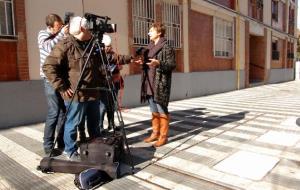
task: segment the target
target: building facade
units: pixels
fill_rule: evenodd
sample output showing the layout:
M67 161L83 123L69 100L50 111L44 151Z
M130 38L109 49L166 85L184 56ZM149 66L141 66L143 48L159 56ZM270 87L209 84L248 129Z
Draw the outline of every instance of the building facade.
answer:
M276 75L280 69L286 70L293 69L295 52L297 1L293 0L174 0L129 0L124 2L116 1L119 7L114 6L112 1L104 1L104 5L96 1L75 0L72 4L67 0L62 2L58 1L50 4L45 1L36 2L20 0L0 0L1 17L0 44L1 59L0 70L1 74L0 81L39 80L37 64L38 60L38 53L36 45L36 35L38 30L43 28L45 13L58 12L63 17L64 12L72 11L79 15L83 12L90 12L100 15L108 15L112 18L112 22L118 22L118 40L117 44L122 53L134 53L135 49L148 43L147 31L151 23L156 20L163 22L167 27L167 36L169 44L176 49L177 61L177 72L182 73L235 70L241 87L247 87L256 82L270 83L269 82L285 80ZM139 73L139 68L130 65L124 73L131 75Z
M294 80L294 68L296 49L297 0L129 0L125 1L115 0L54 0L50 1L44 0L35 1L15 0L0 0L0 81L39 81L39 57L37 43L37 35L39 30L45 28L44 19L47 14L56 13L63 17L66 12L73 12L77 15L82 15L86 12L110 17L112 23L116 23L118 32L111 35L113 39L113 45L120 54L134 54L138 47L147 45L149 41L147 34L150 24L155 21L160 21L164 23L167 29L168 44L176 50L177 69L173 76L173 83L171 96L173 100L245 88L258 85ZM125 66L122 71L125 78L125 93L123 103L129 106L139 105L140 67L134 64Z

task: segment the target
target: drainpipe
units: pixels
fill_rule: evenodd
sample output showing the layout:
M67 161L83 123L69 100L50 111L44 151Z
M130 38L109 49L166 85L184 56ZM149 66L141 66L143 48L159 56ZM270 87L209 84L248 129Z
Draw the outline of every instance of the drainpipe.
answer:
M184 0L182 1L183 9L183 29L183 55L184 69L184 73L188 73L190 71L189 60L189 15L190 1L188 0Z
M235 54L236 52L236 66L237 78L236 82L237 80L237 90L241 89L240 88L240 18L239 14L237 14L236 19L236 49ZM237 0L235 1L235 5L237 13L241 12L240 11L239 6L239 1Z
M85 13L84 6L84 0L81 0L82 6L82 15L86 14Z

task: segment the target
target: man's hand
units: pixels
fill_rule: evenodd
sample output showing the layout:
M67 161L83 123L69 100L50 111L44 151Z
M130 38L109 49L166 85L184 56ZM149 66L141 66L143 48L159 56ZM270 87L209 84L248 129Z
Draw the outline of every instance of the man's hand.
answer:
M133 59L132 61L137 64L142 65L143 63L142 58L135 58L137 59Z
M61 30L63 31L64 35L68 35L69 33L69 25L64 25L66 26L63 26Z
M62 96L67 98L71 98L74 93L72 89L70 88L66 90L67 91L62 92Z

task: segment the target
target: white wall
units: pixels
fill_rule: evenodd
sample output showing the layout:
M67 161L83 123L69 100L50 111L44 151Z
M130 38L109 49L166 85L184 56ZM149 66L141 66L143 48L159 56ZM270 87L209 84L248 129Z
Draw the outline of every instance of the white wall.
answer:
M269 76L268 83L277 83L289 81L294 80L294 74L295 70L291 68L287 68L285 69L271 69L269 72Z
M117 24L117 28L118 32L112 35L114 43L117 42L117 44L112 45L117 45L119 52L123 54L128 54L128 14L127 1L113 0L69 0L25 0L25 6L26 20L27 40L29 63L29 69L30 79L33 80L40 79L39 72L39 55L37 43L37 37L39 30L44 29L45 27L45 16L51 13L55 13L59 15L64 19L65 12L74 12L75 15L82 16L84 12L88 12L96 14L102 16L109 16L111 19L111 23Z

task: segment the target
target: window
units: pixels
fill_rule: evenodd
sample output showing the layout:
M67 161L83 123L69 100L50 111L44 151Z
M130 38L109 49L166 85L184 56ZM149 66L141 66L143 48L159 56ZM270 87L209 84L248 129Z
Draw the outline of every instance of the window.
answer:
M181 46L181 31L180 12L180 6L175 4L174 5L174 0L172 1L168 0L164 0L163 5L163 22L166 28L166 37L170 46L174 48L180 48ZM172 3L173 1L173 5Z
M264 3L263 5L263 0L251 0L247 1L249 2L249 16L251 16L251 17L256 19L260 21L263 21L263 9Z
M278 22L278 1L272 1L272 19L277 22Z
M156 13L155 6L157 2L154 0L133 0L132 8L133 22L133 35L134 45L148 45L149 41L148 32L151 25L156 19L155 15ZM163 0L162 3L161 9L162 14L162 18L161 22L165 25L166 29L166 34L165 36L169 45L174 48L181 48L181 7L176 1L172 0Z
M133 12L133 36L134 44L137 45L145 45L149 44L148 31L155 19L155 0L133 0L132 10Z
M292 42L288 42L287 47L287 58L290 59L294 59L294 43Z
M221 57L232 58L233 56L233 22L231 22L218 18L214 17L214 56L217 57Z
M256 5L258 9L263 9L263 0L256 0Z
M280 58L280 54L278 45L279 45L278 39L277 38L273 38L272 41L272 60L279 60Z
M12 0L11 0L0 0L0 36L13 36L15 35L14 22L13 2Z

